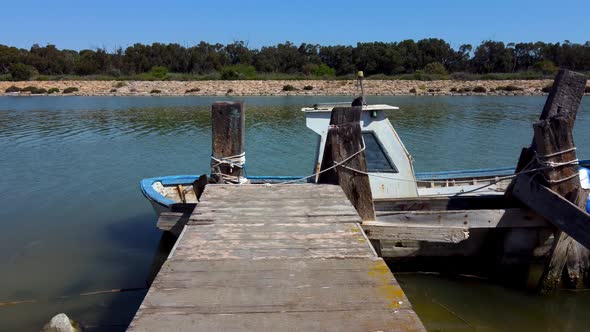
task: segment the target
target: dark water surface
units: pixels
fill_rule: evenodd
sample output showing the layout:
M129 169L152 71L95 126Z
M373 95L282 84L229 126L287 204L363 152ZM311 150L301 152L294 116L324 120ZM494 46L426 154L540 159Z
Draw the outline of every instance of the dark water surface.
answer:
M0 331L36 331L54 314L63 312L97 330L124 330L145 294L144 288L157 265L161 234L155 227L155 214L138 189L139 179L161 175L207 173L211 148L209 107L216 97L0 97L0 302L30 301L0 306ZM419 171L510 166L515 164L522 146L530 144L532 136L531 124L539 117L545 97L411 97L369 97L370 103L385 103L400 106L401 110L389 113L389 117L415 160L415 169ZM540 297L482 281L402 273L398 278L427 326L432 331L581 331L590 327L590 292L562 292L558 296ZM341 97L247 97L246 141L248 175L307 175L312 170L316 138L306 127L300 107L320 102L349 100ZM590 157L590 116L590 99L586 99L577 121L575 136L580 158ZM132 289L124 292L87 293L121 288Z

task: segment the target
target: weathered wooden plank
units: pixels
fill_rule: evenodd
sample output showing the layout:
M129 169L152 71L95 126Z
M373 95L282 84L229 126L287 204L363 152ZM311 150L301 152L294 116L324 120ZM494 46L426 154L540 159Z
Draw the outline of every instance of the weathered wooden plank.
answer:
M545 218L557 227L585 246L590 248L590 215L581 209L575 204L567 200L554 191L541 185L535 181L529 175L523 174L517 177L513 191L514 195L526 205Z
M265 224L252 227L246 224L244 228L252 230L238 233L233 232L237 225L226 228L224 224L216 223L210 226L188 226L182 242L177 245L174 257L180 257L184 259L267 259L304 257L326 258L354 256L371 257L370 246L358 224L333 223L329 224L292 224L286 229L281 229L280 225L269 225ZM288 232L297 232L290 236ZM323 234L330 234L323 237L318 236Z
M528 209L516 208L511 209L477 210L424 211L403 211L387 212L381 211L377 213L377 221L385 226L388 223L395 227L412 226L440 226L470 228L502 228L525 227L537 227L546 228L551 226L547 221L536 213ZM363 221L363 228L366 223Z
M465 227L449 226L431 226L384 223L377 221L369 221L363 223L362 227L370 240L381 240L402 241L406 240L436 242L458 243L466 240L469 236L469 229Z
M290 216L287 218L281 218L281 216L249 216L239 217L231 215L225 215L223 220L216 219L214 214L211 214L202 216L197 215L190 218L187 224L190 225L226 224L233 224L237 223L242 224L275 223L290 223L294 224L301 223L312 223L316 222L323 223L327 222L330 223L357 223L361 221L358 215L324 215L302 216Z
M164 312L158 308L156 309L142 309L143 315L130 326L129 331L192 331L199 332L222 331L226 332L249 331L271 332L284 331L294 332L303 331L343 332L374 331L382 331L386 332L405 331L411 332L425 331L419 319L412 310L404 309L384 309L327 311L315 312L311 311L297 312L275 312L253 313L219 314L187 314L180 308L169 309Z
M521 207L518 201L508 199L502 195L469 196L461 195L462 196L418 197L391 199L374 199L375 210L377 214L381 211L417 211L461 210L492 209L503 209Z
M217 102L212 105L211 113L212 121L212 156L218 159L226 158L243 154L245 145L245 110L243 102ZM224 174L236 177L243 177L243 171L241 167L233 167L228 164L218 164L216 160L211 160L211 175L213 180L219 183L223 183L220 174Z

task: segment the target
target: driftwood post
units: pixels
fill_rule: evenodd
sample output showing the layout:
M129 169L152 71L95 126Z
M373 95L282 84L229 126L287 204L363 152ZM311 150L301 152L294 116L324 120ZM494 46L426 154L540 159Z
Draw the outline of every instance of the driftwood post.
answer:
M212 145L211 176L213 180L218 183L232 182L236 183L244 176L242 165L244 160L245 134L245 111L243 102L217 102L212 105Z
M361 130L360 125L361 107L339 107L332 110L330 123L331 127L328 131L322 164L322 170L330 167L337 163L347 160L344 164L337 167L330 171L321 174L318 182L323 183L339 184L357 211L363 221L375 220L375 214L370 185L368 175L356 171L367 172L366 160L364 151L361 151L363 147Z
M577 160L573 140L573 127L586 84L584 75L562 69L558 74L538 122L534 124L534 138L530 147L523 149L517 166L516 174L526 169L545 168L542 172L544 179L540 181L558 194L575 204L582 205L585 198L579 184L578 166L570 162ZM539 290L544 293L548 292L559 286L564 266L568 264L568 280L575 286L579 286L587 269L588 250L558 229L553 244L548 261L539 285ZM539 204L552 204L547 202L542 202L540 197L527 197L534 192L527 192L530 186L524 182L531 181L528 175L522 176L511 184L506 193L511 196L513 189L517 197L534 210L541 210ZM514 188L513 184L518 183L519 188ZM568 259L569 252L573 255Z

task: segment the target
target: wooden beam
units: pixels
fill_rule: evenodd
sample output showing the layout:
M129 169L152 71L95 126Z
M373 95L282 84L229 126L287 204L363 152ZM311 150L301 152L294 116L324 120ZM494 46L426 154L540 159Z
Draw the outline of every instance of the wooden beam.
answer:
M545 219L528 209L514 208L510 209L468 210L432 211L404 211L388 212L378 211L376 215L378 221L384 226L388 224L396 227L405 225L410 226L437 226L444 227L479 228L548 228L552 226Z
M544 293L553 290L559 286L564 266L568 258L568 252L571 248L570 242L575 240L588 248L590 245L590 215L581 209L575 204L567 200L554 191L534 181L531 176L523 174L518 176L515 182L513 193L515 197L519 199L526 205L548 220L562 231L557 234L551 253L551 258L549 261L540 286L540 291ZM574 278L580 278L580 276L571 276ZM580 264L580 262L576 262L573 264Z
M433 226L418 225L396 224L387 222L375 221L367 221L362 224L363 229L370 240L409 241L422 241L448 243L458 243L465 240L469 237L469 231L467 227L446 226L432 225Z
M324 159L322 163L322 169L325 169L337 163L345 162L344 166L339 166L334 169L337 180L347 197L355 208L363 221L368 220L375 220L375 213L372 199L372 195L368 175L351 170L350 168L363 172L367 172L367 168L365 154L362 150L363 145L360 124L360 119L361 107L350 107L346 108L334 108L331 115L331 123L332 127L328 130L327 138L327 142L330 155L324 154ZM326 177L320 177L320 183L334 183L334 171L328 180Z
M400 198L390 199L374 199L375 211L415 211L465 210L488 209L503 209L521 207L521 203L515 200L509 200L503 195L465 196L449 196L417 197Z
M212 156L218 159L226 158L243 154L245 145L245 110L243 102L217 102L212 105ZM240 167L232 167L227 164L220 164L212 159L211 162L211 176L214 181L218 183L224 183L220 173L234 177L243 177L243 169Z
M568 234L573 238L587 247L590 247L590 214L582 210L575 204L567 200L556 192L534 181L530 175L522 174L516 178L513 194L526 205L545 218L557 227Z

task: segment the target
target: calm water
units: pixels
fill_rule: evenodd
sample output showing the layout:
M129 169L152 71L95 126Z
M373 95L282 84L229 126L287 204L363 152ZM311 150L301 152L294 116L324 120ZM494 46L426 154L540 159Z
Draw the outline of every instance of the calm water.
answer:
M124 330L145 294L144 288L162 254L161 233L155 229L155 216L138 189L139 179L168 174L199 174L208 172L210 149L210 122L208 108L218 98L198 97L0 97L0 228L0 302L31 301L27 303L0 305L0 331L36 331L55 313L63 312L97 330ZM506 166L515 165L521 147L530 143L532 135L531 123L537 119L545 99L541 97L370 97L370 103L390 103L402 109L388 114L414 159L417 171ZM561 292L559 296L542 298L486 282L404 273L398 277L428 328L433 331L581 331L589 327L590 292ZM247 104L247 172L252 175L307 175L312 168L316 137L305 126L300 108L314 103L348 99L329 97L243 97ZM590 126L590 100L586 99L578 119L575 135L580 157L590 158L590 132L583 131ZM122 288L133 289L125 292L92 294L84 293Z

